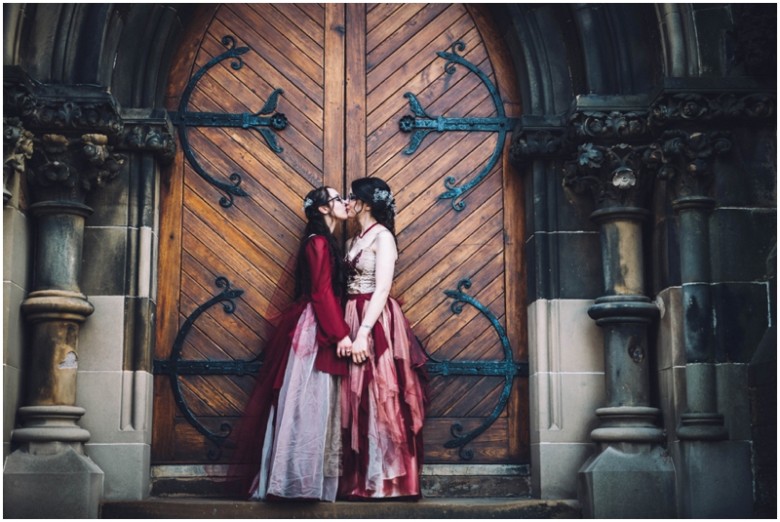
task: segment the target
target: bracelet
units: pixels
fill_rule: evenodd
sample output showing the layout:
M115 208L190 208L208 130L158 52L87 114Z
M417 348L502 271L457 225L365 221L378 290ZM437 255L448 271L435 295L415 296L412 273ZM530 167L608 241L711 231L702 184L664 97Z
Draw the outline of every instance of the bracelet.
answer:
M372 327L368 325L363 324L359 327L361 328L365 328L370 330Z

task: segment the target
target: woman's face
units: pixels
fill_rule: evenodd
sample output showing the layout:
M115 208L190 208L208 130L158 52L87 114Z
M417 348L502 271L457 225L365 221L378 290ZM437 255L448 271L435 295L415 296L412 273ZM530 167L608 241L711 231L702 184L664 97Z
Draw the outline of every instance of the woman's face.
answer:
M348 216L347 202L334 188L328 187L329 200L328 205L330 209L330 213L334 219L341 221L346 220Z
M351 219L356 217L356 215L362 211L364 207L364 202L358 199L354 194L350 193L347 201L347 205L348 217Z

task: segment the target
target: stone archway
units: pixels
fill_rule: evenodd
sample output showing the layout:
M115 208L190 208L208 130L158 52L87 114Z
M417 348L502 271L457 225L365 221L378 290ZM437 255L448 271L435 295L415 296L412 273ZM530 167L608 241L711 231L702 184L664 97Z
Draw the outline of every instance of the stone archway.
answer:
M776 173L766 174L747 143L773 148L777 134L765 124L775 116L775 80L764 77L777 66L754 29L772 34L772 20L751 5L503 5L494 7L498 35L507 44L527 116L514 142L528 197L526 237L531 370L531 447L534 494L543 498L575 496L577 466L586 460L591 443L588 432L604 381L599 361L603 346L586 314L589 302L603 293L598 230L588 219L595 204L561 189L559 138L580 128L566 118L572 102L580 95L601 97L601 103L588 106L589 111L647 109L657 100L641 96L661 91L673 98L681 89L710 105L717 97L742 100L744 95L763 102L714 123L738 131L742 163L735 170L750 173L752 180L776 179ZM143 498L149 492L151 382L156 293L154 281L157 240L155 187L160 180L159 165L164 162L169 123L162 112L171 54L192 14L187 6L83 4L5 4L4 66L20 67L37 82L78 102L84 93L69 87L92 85L116 98L127 135L108 130L109 145L128 154L128 167L114 183L90 195L88 203L95 211L85 222L85 267L80 286L97 310L85 321L78 401L87 411L79 423L92 435L85 448L105 472L104 498ZM29 340L12 332L6 351L9 379L4 397L7 412L18 407L21 386L33 380L21 363L23 353L31 350ZM729 171L721 166L717 172L726 182L718 188L736 204L715 217L729 225L754 216L776 204L750 197L750 189L729 190ZM6 187L12 195L6 208L14 218L3 220L11 236L24 244L32 238L32 218L24 201L23 168ZM32 288L33 256L21 253L23 269L9 275L10 299L3 323L24 326L19 306ZM726 501L743 509L749 478L729 492L710 487L685 507L685 514ZM62 509L50 491L30 493L31 497L6 495L34 516L48 517L49 509ZM660 221L654 235L663 250L673 244L674 215L664 209L666 194L659 194L654 211ZM673 272L679 265L672 257L651 260L661 275L664 303L675 304ZM676 444L676 423L682 399L674 394L678 381L662 399L669 442ZM753 442L725 441L745 477L752 471L737 452ZM711 129L712 120L666 122L682 131ZM565 380L579 379L586 393L565 397ZM23 127L38 138L51 131L22 118ZM767 297L739 294L750 306L766 307ZM675 347L666 330L670 314L659 335L664 351ZM681 486L702 482L686 474L676 479ZM19 445L6 429L5 447L15 451ZM561 351L561 338L582 349L576 352ZM5 76L4 96L20 86ZM715 379L737 397L743 388ZM563 409L568 403L585 414L576 416ZM708 53L727 43L724 53ZM76 133L75 127L59 128L60 132ZM725 459L698 460L717 464Z

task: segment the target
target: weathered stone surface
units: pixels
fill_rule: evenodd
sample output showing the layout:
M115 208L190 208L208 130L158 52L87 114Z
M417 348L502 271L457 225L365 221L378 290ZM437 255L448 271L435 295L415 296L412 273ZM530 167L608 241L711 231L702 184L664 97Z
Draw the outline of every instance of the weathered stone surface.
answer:
M488 519L504 519L581 518L577 501L568 500L553 501L549 500L457 499L423 499L417 502L394 501L378 502L298 502L276 503L240 501L220 501L200 499L154 499L140 502L107 502L102 505L101 518L208 518L212 519L243 518L273 519L280 518L304 518L383 519L387 518Z
M55 455L35 455L22 451L13 452L6 460L3 479L4 497L4 517L13 518L62 518L63 515L74 518L97 518L99 502L102 494L104 474L89 458L76 452L73 448L68 447Z
M559 233L538 233L529 239L525 246L526 255L529 260L527 267L528 294L530 302L536 299L592 299L604 293L601 281L601 261L599 235L593 232L561 232ZM578 255L570 255L574 251Z
M679 516L687 518L748 518L752 516L753 501L752 476L750 465L750 443L746 441L735 441L699 442L688 441L672 446L672 451L677 453L675 460L678 464L677 496L679 505Z
M714 337L716 360L744 363L750 361L769 325L770 319L768 308L768 300L775 294L770 294L769 285L763 281L753 283L725 283L713 285L712 298L714 314L717 319L714 330Z
M104 489L102 500L140 500L148 497L151 488L149 472L151 448L149 444L129 443L107 443L91 444L87 443L85 449L91 458L105 473ZM130 467L127 462L134 462L138 464Z
M592 443L549 443L531 444L532 462L539 462L544 464L532 467L532 485L534 497L549 499L565 499L576 497L577 485L577 471L593 454L596 450L596 445Z
M712 282L758 281L767 280L769 268L767 262L776 244L777 230L777 214L775 210L718 208L713 213L710 219L710 242L711 246L710 257L712 265Z
M674 468L671 458L667 452L659 447L641 447L627 444L620 447L610 446L586 463L580 470L578 487L583 516L595 518L674 518L676 514L674 503Z

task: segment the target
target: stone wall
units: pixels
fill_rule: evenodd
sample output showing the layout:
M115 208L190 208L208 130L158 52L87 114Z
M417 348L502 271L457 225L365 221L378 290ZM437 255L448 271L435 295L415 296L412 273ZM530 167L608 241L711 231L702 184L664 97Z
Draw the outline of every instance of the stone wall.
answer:
M22 189L24 181L22 174L18 172L11 174L5 187L10 196L3 208L3 231L4 235L3 254L3 397L4 401L3 416L3 459L11 453L11 433L16 424L16 410L22 403L22 377L25 366L24 327L20 306L30 289L31 265L32 252L30 239L31 224L25 210L25 195Z
M92 198L90 202L95 211L86 221L82 275L82 289L96 309L83 328L80 341L81 361L78 380L78 404L88 410L80 424L92 434L85 450L105 473L105 499L140 499L148 496L150 489L151 426L153 394L153 380L149 362L154 342L153 322L156 302L155 278L157 263L157 175L155 162L136 158L118 180Z
M598 229L587 218L593 205L584 200L573 206L564 193L560 183L546 171L526 178L526 202L536 201L536 211L528 217L525 255L529 284L528 327L529 335L532 477L534 494L543 498L573 498L576 494L576 475L579 468L596 450L589 433L596 427L595 410L604 404L604 360L602 332L586 312L601 292L601 258Z

